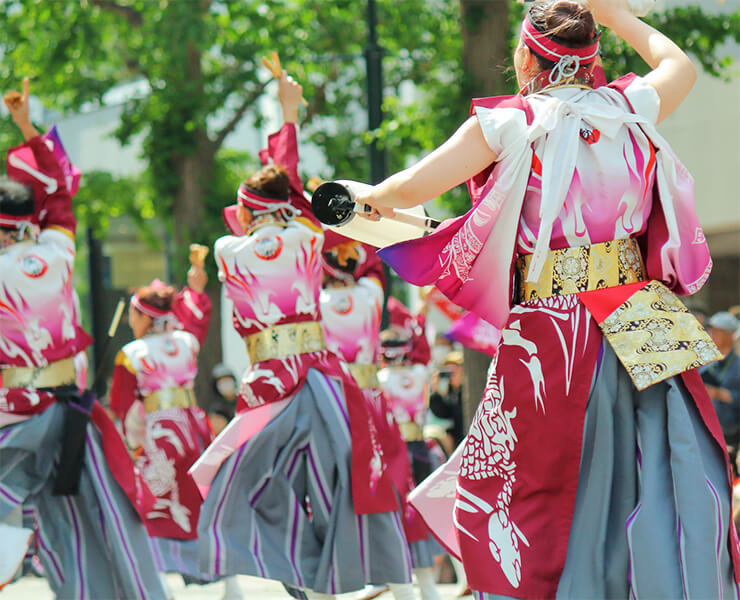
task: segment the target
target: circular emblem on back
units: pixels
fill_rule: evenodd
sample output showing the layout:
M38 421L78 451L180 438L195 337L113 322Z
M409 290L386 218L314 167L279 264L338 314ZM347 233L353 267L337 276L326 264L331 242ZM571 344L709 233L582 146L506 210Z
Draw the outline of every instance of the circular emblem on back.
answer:
M278 258L282 251L283 247L283 242L280 236L267 236L256 240L254 247L254 253L260 259L269 261Z
M21 259L21 269L26 276L33 278L37 278L42 276L48 271L48 264L41 258L35 255L32 254L26 255Z
M166 339L163 344L163 350L166 355L174 357L179 353L178 349L175 343L170 339Z
M351 295L344 295L335 299L331 306L332 310L336 313L341 315L345 315L351 312L354 304L353 299Z
M400 383L402 388L408 390L414 387L415 383L414 378L409 375L406 374L402 375Z

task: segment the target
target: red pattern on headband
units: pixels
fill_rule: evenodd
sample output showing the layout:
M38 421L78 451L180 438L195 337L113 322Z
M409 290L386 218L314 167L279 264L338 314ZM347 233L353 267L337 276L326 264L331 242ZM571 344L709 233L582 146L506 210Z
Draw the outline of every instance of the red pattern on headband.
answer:
M538 30L531 21L528 13L522 23L521 36L522 40L534 53L543 58L556 63L565 57L570 56L577 57L585 63L593 61L599 53L599 42L597 36L593 44L582 48L570 48L559 43Z
M25 215L21 216L15 215L11 215L4 213L0 213L0 227L11 227L20 228L23 223L31 223L33 216L31 215Z
M171 311L158 308L144 301L136 294L131 297L131 306L140 312L154 319L162 318L168 315Z
M260 194L255 190L247 186L242 183L238 188L237 197L239 204L244 206L253 210L267 210L272 209L277 205L289 204L289 197L275 198L268 197Z

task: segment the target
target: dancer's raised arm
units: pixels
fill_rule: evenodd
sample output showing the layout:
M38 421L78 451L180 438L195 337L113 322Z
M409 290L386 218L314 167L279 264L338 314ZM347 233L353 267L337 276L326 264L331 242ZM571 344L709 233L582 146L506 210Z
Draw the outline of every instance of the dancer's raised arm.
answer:
M393 216L393 208L409 208L423 203L436 197L477 174L497 159L497 155L486 142L477 118L473 116L468 119L447 141L413 166L399 172L365 192L359 193L355 201L373 206L382 216Z
M645 81L655 88L661 100L658 123L675 111L691 90L696 79L696 69L687 55L669 38L632 14L625 6L621 6L611 0L589 0L588 4L596 21L600 24L611 29L634 49L653 70L644 77Z

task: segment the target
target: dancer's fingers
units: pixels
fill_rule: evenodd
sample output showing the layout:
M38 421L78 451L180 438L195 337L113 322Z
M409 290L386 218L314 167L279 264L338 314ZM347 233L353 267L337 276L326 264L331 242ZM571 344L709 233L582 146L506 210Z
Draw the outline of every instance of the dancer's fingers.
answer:
M26 76L23 81L23 94L22 98L24 103L28 103L29 93L29 78Z

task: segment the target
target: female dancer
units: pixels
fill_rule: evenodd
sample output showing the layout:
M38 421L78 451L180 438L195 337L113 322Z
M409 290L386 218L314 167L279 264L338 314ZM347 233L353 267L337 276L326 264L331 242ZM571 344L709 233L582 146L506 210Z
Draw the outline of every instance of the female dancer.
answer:
M738 548L730 514L726 453L716 418L694 367L715 359L716 350L673 293L694 293L706 280L712 263L694 210L691 178L653 126L676 110L696 79L693 64L675 44L615 2L590 0L591 10L568 0L536 2L524 20L514 62L522 93L513 97L474 100L473 115L451 139L424 160L357 197L383 213L425 201L467 179L474 206L467 215L445 223L437 234L380 253L400 274L419 286L433 282L453 300L502 329L502 342L490 369L488 384L464 448L458 480L455 522L470 586L484 597L730 597L736 594ZM653 70L644 79L630 74L606 86L593 88L598 42L595 20L610 28L636 49ZM420 256L435 256L434 262L420 263Z
M238 191L238 205L223 212L232 234L216 241L215 256L226 292L234 303L233 325L244 338L251 365L241 379L238 414L206 452L192 473L204 490L209 487L198 526L203 570L217 575L241 573L278 580L315 598L360 589L367 583L409 583L410 573L393 487L383 473L385 467L363 397L340 358L325 349L319 303L323 233L312 219L298 172L296 127L301 87L283 72L279 80L279 96L285 122L280 131L269 138L268 150L261 155L274 161L244 181ZM221 465L212 481L201 481L199 466ZM241 435L257 423L264 423L259 431ZM265 413L273 419L264 426Z
M193 389L197 368L198 351L207 334L211 311L211 302L204 290L208 278L200 262L199 266L193 265L188 272L188 286L180 293L158 280L140 289L132 296L129 311L129 323L136 339L123 347L116 358L110 397L110 407L121 420L126 438L137 456L137 462L148 486L156 497L156 502L146 521L160 572L176 572L192 577L200 577L197 541L197 524L202 500L196 486L188 474L188 470L211 441L212 436L206 415L197 405Z
M377 368L380 351L380 331L385 279L381 262L376 253L376 249L329 230L325 231L323 289L320 296L322 321L327 347L345 360L368 405L388 469L386 475L390 477L399 496L407 540L419 533L407 527L413 509L406 502L406 496L415 487L405 444L392 410L380 387ZM410 584L391 584L390 588L395 598L416 598ZM358 598L372 598L388 588L384 585L365 589ZM423 580L416 571L413 552L411 562L418 579ZM434 590L433 578L431 584Z
M429 391L431 351L425 333L425 314L413 316L409 310L395 298L390 297L387 304L391 327L381 333L381 369L378 374L379 383L397 421L406 446L413 476L413 484L420 484L439 464L434 464L430 450L424 438L423 431L429 400ZM444 553L412 506L407 508L406 524L413 569L417 579L423 600L434 600L440 597L436 589L433 572L434 557Z
M99 598L160 599L165 597L155 567L146 531L136 510L145 511L152 501L139 503L132 464L124 446L101 406L88 394L81 394L75 383L74 356L88 346L91 340L80 325L72 284L75 255L73 200L60 163L31 123L28 112L28 78L24 81L24 93L9 92L4 99L26 142L8 152L8 177L0 180L0 430L0 588L12 578L29 545L34 532L19 526L21 519L36 523L37 552L48 582L57 599Z

